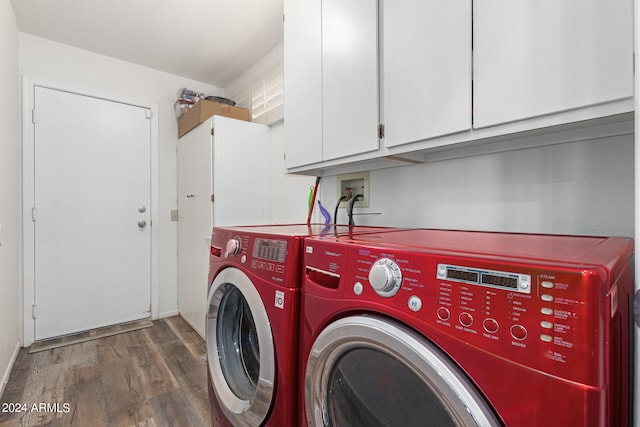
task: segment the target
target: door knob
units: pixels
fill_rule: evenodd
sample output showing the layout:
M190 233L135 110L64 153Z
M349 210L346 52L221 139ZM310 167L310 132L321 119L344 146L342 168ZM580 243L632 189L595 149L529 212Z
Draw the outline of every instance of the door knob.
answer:
M141 228L145 228L147 224L148 223L144 220L140 220L138 223L138 226Z

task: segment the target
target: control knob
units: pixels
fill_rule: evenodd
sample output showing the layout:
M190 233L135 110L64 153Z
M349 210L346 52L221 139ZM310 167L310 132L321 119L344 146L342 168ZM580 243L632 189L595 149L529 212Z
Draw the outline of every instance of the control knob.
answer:
M238 254L241 250L242 246L241 242L239 238L232 238L227 241L226 248L226 256L230 255L234 255Z
M392 260L387 258L381 258L376 261L371 268L368 277L370 284L376 293L381 296L386 298L394 296L400 288L402 281L402 273L399 266Z

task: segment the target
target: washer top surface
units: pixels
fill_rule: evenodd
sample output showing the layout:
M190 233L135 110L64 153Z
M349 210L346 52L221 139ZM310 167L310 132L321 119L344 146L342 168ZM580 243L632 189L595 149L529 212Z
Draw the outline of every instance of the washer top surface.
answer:
M383 245L417 251L440 251L536 260L590 263L599 263L608 261L614 256L632 250L632 240L624 237L603 237L509 233L423 229L398 230L392 233L366 234L351 237L337 236L341 240L349 239L354 243L369 245Z

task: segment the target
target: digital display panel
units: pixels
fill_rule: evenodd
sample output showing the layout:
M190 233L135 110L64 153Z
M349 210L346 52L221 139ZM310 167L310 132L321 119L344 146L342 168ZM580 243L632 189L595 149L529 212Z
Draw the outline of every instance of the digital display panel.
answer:
M474 283L478 283L478 278L479 276L477 272L448 268L447 271L447 278L450 279L465 281Z
M518 278L514 277L492 274L482 273L482 284L490 285L509 288L518 289Z
M437 278L470 284L475 284L483 286L487 286L524 293L531 293L531 276L527 274L523 274L504 271L500 271L446 264L438 264L437 269Z
M287 245L286 241L266 239L256 239L253 250L253 257L270 261L280 262L284 262L286 255Z

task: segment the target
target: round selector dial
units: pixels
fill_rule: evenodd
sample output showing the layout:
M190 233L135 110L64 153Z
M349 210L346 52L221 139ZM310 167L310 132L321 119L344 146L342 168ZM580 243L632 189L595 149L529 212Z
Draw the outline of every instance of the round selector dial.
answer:
M392 260L387 258L381 258L376 261L371 268L368 277L370 283L375 292L379 295L386 298L394 296L400 288L402 281L402 273L399 266Z
M230 255L234 255L239 254L242 248L242 244L239 238L235 237L228 240L226 246L226 252L227 256Z

